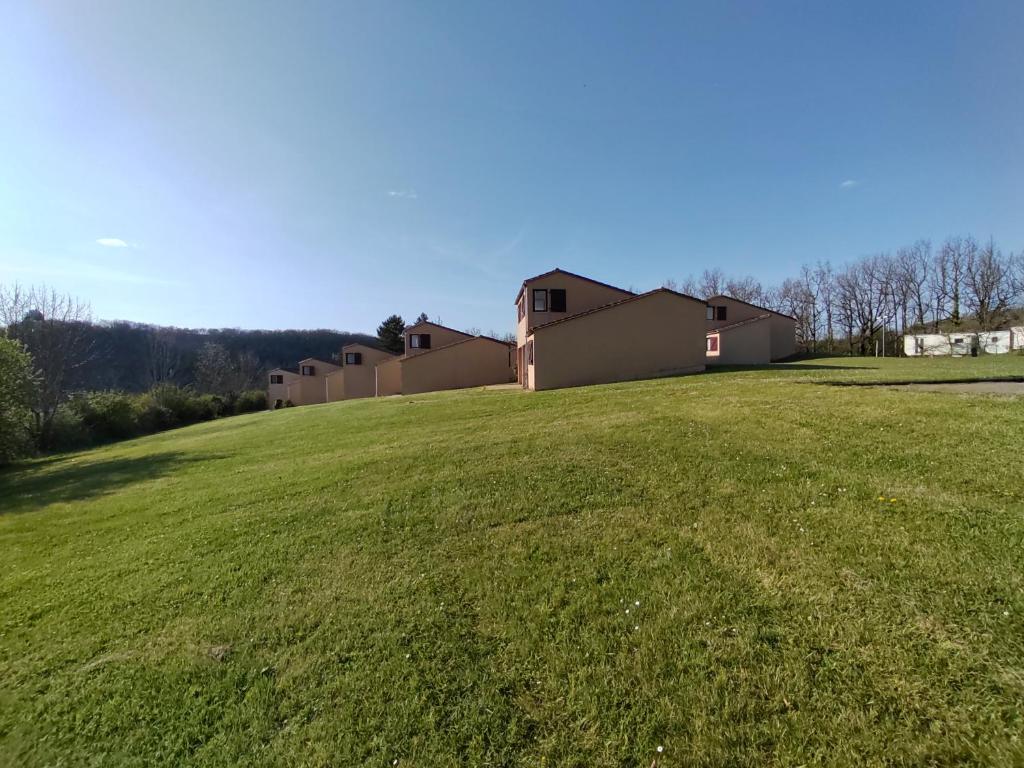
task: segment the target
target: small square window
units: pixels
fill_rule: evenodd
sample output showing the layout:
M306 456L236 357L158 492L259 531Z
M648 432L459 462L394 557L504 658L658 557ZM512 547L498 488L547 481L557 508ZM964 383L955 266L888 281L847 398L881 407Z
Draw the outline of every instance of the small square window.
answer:
M355 352L346 352L344 361L346 365L361 365L361 353Z
M303 365L301 368L301 375L306 376L311 376L315 375L315 366L309 365Z
M283 384L283 375L277 374L272 374L270 377L270 384Z
M533 289L533 311L538 312L544 312L548 311L548 291L545 289Z

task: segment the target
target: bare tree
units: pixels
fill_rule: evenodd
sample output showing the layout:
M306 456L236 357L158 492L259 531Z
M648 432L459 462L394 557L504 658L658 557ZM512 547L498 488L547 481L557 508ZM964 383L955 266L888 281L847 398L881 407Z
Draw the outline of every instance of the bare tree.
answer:
M906 298L906 307L912 324L923 329L925 325L927 315L931 312L932 304L929 287L931 280L931 243L927 240L919 240L911 246L900 249L897 253L897 262L901 280L904 286ZM904 330L907 324L905 320Z
M723 293L725 289L726 278L721 269L716 268L709 270L704 270L697 286L699 291L699 296L706 299Z
M725 293L730 296L739 300L754 304L762 305L764 298L764 289L761 283L751 276L737 279L727 279L725 285Z
M235 394L258 386L264 373L263 367L254 353L248 351L233 357L224 346L218 343L208 342L200 350L195 363L195 376L196 386L199 391L212 394L226 395Z
M835 282L830 262L819 262L814 270L813 277L817 287L817 291L822 309L823 319L823 334L826 338L827 352L832 353L834 345L835 298Z
M148 334L147 347L146 372L150 386L173 382L181 370L181 355L180 350L174 342L173 332L165 329L151 328Z
M973 315L982 330L990 330L999 325L1006 317L1015 294L1010 263L995 246L994 241L990 239L989 243L981 248L975 248L968 253L964 267L964 303Z
M73 385L76 372L91 360L92 345L89 327L92 319L90 307L71 295L61 294L44 286L24 289L16 284L8 288L0 286L0 323L5 327L8 336L21 342L32 357L39 383L33 413L37 438L41 447L50 447L53 420L61 404L66 400Z

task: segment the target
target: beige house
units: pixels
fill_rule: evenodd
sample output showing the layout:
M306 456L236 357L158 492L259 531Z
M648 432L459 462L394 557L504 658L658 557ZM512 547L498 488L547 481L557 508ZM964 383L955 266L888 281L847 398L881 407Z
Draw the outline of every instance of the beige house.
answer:
M277 400L282 400L282 404L289 401L296 406L315 404L327 402L327 376L340 369L338 365L314 358L308 358L299 362L297 369L280 369L270 372L270 385L268 398L270 407L275 407ZM283 399L279 396L283 390Z
M376 395L376 365L395 358L395 355L360 343L353 343L342 347L340 359L342 367L326 375L326 385L327 401L332 402L349 399L372 397Z
M752 365L765 364L792 356L796 353L796 321L793 317L723 295L708 298L705 317L706 333L706 357L708 365Z
M283 407L288 398L288 386L299 379L299 370L296 366L286 368L276 368L268 372L268 395L267 400L268 408L273 409Z
M559 269L525 280L515 300L517 308L517 354L520 385L538 390L659 377L702 371L705 367L704 328L706 302L665 288L638 294Z
M407 327L404 334L405 352L402 356L378 363L376 367L376 395L381 396L420 393L514 382L514 360L512 345L486 336L475 336L427 321Z

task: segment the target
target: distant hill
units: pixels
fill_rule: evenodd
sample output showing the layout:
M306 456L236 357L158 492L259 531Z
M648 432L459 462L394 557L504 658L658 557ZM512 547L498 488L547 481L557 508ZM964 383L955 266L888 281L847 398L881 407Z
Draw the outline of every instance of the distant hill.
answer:
M151 364L156 356L170 363L167 367L172 373L168 380L180 385L193 383L195 359L202 346L209 342L221 344L232 354L252 353L265 370L281 366L289 366L306 357L315 357L330 361L337 356L342 346L355 342L378 346L379 342L375 336L327 329L292 330L192 329L156 326L120 321L91 324L92 354L90 361L77 371L75 389L115 389L134 392L147 390L155 382Z

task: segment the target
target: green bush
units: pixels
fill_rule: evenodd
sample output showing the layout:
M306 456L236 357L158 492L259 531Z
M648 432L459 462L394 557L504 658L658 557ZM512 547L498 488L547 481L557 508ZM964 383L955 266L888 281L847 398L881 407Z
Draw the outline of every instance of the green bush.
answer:
M35 398L36 384L32 359L19 342L0 336L0 466L30 453L32 447L30 430L32 422L31 406Z
M68 408L59 408L56 413L52 422L50 442L51 449L56 452L75 450L91 446L94 442L80 414Z
M234 404L234 413L238 414L261 411L267 409L267 396L265 392L261 390L246 390L239 394Z
M118 392L93 392L75 395L66 405L65 410L80 417L83 426L90 436L92 442L105 442L130 438L140 433L135 402L138 397Z

